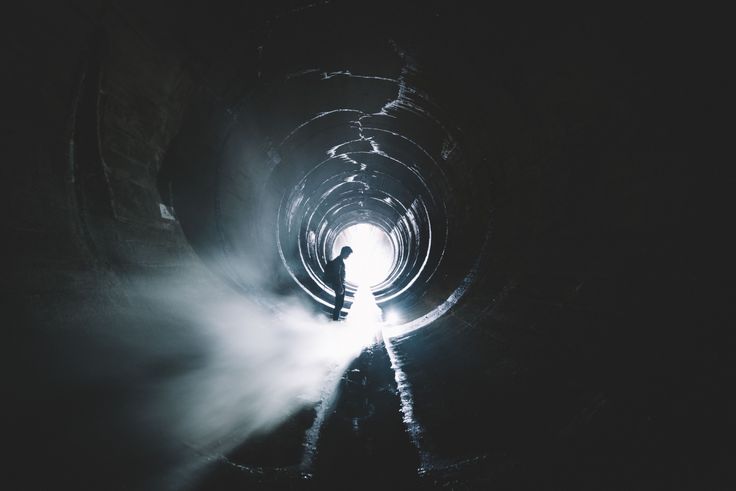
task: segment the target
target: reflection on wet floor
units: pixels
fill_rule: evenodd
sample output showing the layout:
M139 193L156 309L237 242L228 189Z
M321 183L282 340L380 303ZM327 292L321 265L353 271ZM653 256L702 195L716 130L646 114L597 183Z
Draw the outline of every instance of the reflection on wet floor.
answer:
M343 489L366 488L406 489L416 484L419 459L416 449L405 429L397 387L389 358L384 346L380 343L365 350L349 368L338 389L339 393L334 409L324 424L314 468L314 478L317 488Z
M200 482L198 489L227 489L246 486L269 488L287 483L292 487L297 482L298 489L359 488L382 486L409 488L415 487L421 462L417 448L408 429L406 404L397 383L397 374L382 337L382 313L368 287L359 288L345 322L337 325L336 340L358 349L355 357L346 370L337 366L326 378L318 403L297 413L274 431L251 438L211 467L209 474Z

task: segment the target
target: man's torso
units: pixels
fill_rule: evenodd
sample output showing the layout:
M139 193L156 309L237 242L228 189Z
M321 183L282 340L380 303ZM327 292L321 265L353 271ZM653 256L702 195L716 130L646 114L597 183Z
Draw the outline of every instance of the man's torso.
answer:
M328 263L328 267L326 269L329 281L332 285L339 286L343 286L345 278L345 271L344 262L340 256L334 259Z

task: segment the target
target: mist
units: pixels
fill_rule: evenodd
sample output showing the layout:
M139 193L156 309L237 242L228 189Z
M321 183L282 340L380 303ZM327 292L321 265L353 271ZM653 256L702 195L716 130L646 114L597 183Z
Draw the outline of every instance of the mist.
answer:
M372 316L354 317L352 322L332 322L327 315L293 297L267 296L262 292L257 301L233 290L200 265L171 274L139 276L126 281L127 305L118 305L116 318L79 334L63 333L51 343L53 377L66 395L97 393L101 387L128 386L124 398L104 403L97 399L85 420L80 432L109 434L111 447L129 447L125 453L135 455L132 465L145 475L141 479L149 489L184 489L194 485L208 463L222 458L231 450L254 436L271 430L305 407L320 405L325 412L344 371L363 349L379 340L381 316L369 308ZM156 475L146 475L140 468L150 464ZM83 346L84 355L69 355Z

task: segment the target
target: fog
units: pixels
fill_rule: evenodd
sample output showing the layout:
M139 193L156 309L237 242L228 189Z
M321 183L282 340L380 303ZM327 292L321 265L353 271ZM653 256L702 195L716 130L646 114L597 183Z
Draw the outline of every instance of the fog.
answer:
M295 298L260 295L256 300L233 290L200 266L173 274L147 275L124 281L128 301L118 306L116 318L107 318L98 326L87 326L82 334L63 333L52 345L56 376L62 387L79 387L81 393L96 392L98 386L127 386L126 397L106 405L94 400L94 407L105 406L86 415L83 431L103 431L115 439L128 432L133 443L111 440L110 445L133 445L141 460L157 460L165 472L145 478L151 489L183 489L194 484L206 465L257 434L271 430L306 406L327 405L346 367L366 347L380 339L380 312L368 290L360 295L368 304L355 303L356 313L348 322L332 322L327 315Z

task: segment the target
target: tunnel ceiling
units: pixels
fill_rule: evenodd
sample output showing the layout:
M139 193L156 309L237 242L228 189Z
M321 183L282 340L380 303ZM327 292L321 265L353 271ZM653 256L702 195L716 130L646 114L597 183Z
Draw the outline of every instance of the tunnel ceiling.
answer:
M195 175L214 174L215 178L202 177L173 188L175 203L196 201L212 207L208 221L215 223L216 232L190 225L187 209L180 207L179 217L202 254L213 260L211 243L219 242L214 259L220 272L241 289L251 292L264 287L281 292L296 291L327 307L332 293L321 278L325 263L332 258L334 239L349 226L363 223L376 226L389 236L394 257L388 278L374 289L378 303L401 311L406 322L415 327L433 320L457 300L471 283L490 233L490 215L493 192L488 182L477 179L482 150L465 135L458 122L462 112L452 94L438 90L426 76L420 61L392 35L405 36L401 23L387 22L376 28L376 13L346 25L337 21L340 11L325 5L277 19L258 51L258 83L243 92L215 136L220 146L211 158L192 163ZM274 270L277 281L263 282ZM168 165L180 169L182 164L171 160ZM246 80L234 79L233 84L246 84ZM349 294L359 285L349 285Z
M403 312L404 329L386 332L386 352L366 354L343 381L348 389L325 464L358 462L345 448L373 451L368 434L403 438L410 457L395 464L426 489L734 489L733 294L727 269L734 247L729 236L732 181L713 165L732 161L717 145L730 140L718 114L726 105L729 16L689 6L566 12L556 4L536 9L473 2L331 1L208 2L74 0L19 3L7 9L3 48L7 49L2 131L6 274L2 275L8 423L10 489L167 489L156 480L162 471L218 467L236 490L274 484L316 483L281 471L299 459L315 410L284 415L269 404L245 425L260 424L262 415L289 420L235 461L220 443L242 440L242 427L224 421L222 408L254 409L241 391L255 386L267 401L283 395L259 363L265 356L287 389L304 373L286 360L319 352L311 338L290 339L273 320L297 298L312 312L331 300L320 273L347 228L365 222L381 230L391 255L388 278L374 287L381 308ZM386 419L354 414L381 400ZM371 464L396 454L373 452ZM230 308L252 303L259 314ZM271 328L235 336L255 324Z

